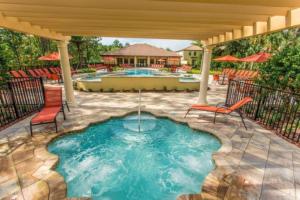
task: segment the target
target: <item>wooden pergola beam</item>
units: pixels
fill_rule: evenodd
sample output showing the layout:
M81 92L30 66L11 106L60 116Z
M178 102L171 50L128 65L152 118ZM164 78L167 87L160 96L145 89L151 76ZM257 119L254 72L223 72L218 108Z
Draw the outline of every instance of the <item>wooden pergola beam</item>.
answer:
M257 21L253 23L253 26L242 26L241 28L235 29L230 32L225 32L225 40L219 40L218 43L228 42L229 41L236 40L253 36L258 35L270 33L286 29L293 27L300 26L300 8L295 8L297 9L292 9L288 10L286 16L270 16L267 21ZM211 45L215 45L217 43L213 42L207 42L207 44ZM215 36L212 37L208 38L207 41L211 38L217 37Z
M8 17L4 16L0 11L0 27L1 27L29 34L35 35L55 40L69 40L70 38L69 36L65 36L62 34L58 33L54 31L48 30L50 29L43 28L37 25L33 25L28 22L23 22L18 19L19 18L12 17Z

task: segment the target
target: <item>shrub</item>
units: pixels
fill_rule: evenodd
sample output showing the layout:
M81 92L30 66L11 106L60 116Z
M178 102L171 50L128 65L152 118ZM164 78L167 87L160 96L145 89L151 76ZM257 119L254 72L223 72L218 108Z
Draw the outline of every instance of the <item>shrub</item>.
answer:
M115 72L116 71L120 71L124 69L119 66L115 66L111 68L113 69L112 70Z
M83 68L76 71L79 73L95 73L96 71L96 69L90 68Z

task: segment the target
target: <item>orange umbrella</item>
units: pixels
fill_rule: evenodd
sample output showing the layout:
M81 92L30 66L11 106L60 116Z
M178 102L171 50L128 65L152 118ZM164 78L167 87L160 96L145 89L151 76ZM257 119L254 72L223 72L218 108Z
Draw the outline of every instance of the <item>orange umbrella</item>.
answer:
M236 62L240 60L240 59L230 55L228 55L214 59L214 61L223 62Z
M245 62L255 62L260 63L268 61L271 57L272 55L268 53L262 52L261 52L257 54L254 54L250 56L240 59L240 61Z
M60 56L58 52L53 52L53 53L43 56L39 57L38 60L51 61L55 61L60 60ZM69 59L72 59L72 56L69 55Z

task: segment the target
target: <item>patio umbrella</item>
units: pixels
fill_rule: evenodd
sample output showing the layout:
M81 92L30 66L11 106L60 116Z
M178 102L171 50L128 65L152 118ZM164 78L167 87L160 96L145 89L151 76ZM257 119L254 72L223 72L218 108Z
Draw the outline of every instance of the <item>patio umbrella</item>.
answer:
M230 55L226 55L226 56L216 58L215 60L214 58L214 61L221 62L238 62L240 59L236 57Z
M258 63L262 63L267 61L273 56L269 53L262 52L255 54L254 54L250 56L243 58L240 59L241 62L250 62L251 64L251 71L253 67L253 65L255 62Z
M261 53L254 54L250 56L243 58L240 59L241 62L255 62L260 63L268 61L271 57L272 55L268 53L263 52L259 52Z
M214 61L223 62L238 62L240 59L230 55L228 55L214 59Z
M55 61L60 60L60 56L58 52L53 52L53 53L43 56L39 57L38 60L51 61ZM73 57L69 55L69 59L72 59Z

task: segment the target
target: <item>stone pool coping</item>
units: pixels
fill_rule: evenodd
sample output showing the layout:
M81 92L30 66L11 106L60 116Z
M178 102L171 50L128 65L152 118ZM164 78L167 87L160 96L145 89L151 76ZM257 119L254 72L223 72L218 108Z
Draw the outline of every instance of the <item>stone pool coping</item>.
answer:
M33 199L62 199L66 198L67 186L63 176L58 173L55 168L59 161L59 157L56 155L49 152L47 148L48 144L61 137L71 134L75 134L84 130L92 125L104 122L113 118L119 118L130 114L136 112L136 109L132 109L118 114L108 116L98 120L92 120L87 122L83 125L77 126L72 126L68 127L63 130L56 133L47 134L43 133L36 133L29 139L38 147L33 149L33 156L44 163L32 173L32 176L38 180L23 191L27 195L31 192ZM184 194L177 198L180 199L198 199L202 199L203 195L210 196L215 196L213 188L218 188L218 183L220 182L214 179L220 174L227 174L233 170L229 168L225 169L220 167L223 162L225 162L222 155L231 152L232 146L230 139L217 131L204 126L200 128L185 118L179 118L166 113L148 109L146 109L141 111L152 114L157 117L168 118L178 123L182 123L186 124L193 129L206 132L215 136L218 138L222 145L220 149L213 154L213 159L216 165L215 169L209 173L204 182L202 188L203 194ZM27 149L17 148L12 152L12 156L18 156L18 153L26 157ZM74 199L82 199L82 198L71 198ZM94 119L96 119L95 115ZM90 198L83 198L88 199Z

